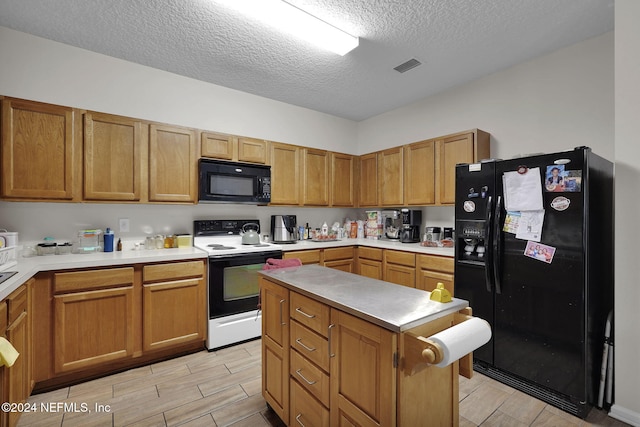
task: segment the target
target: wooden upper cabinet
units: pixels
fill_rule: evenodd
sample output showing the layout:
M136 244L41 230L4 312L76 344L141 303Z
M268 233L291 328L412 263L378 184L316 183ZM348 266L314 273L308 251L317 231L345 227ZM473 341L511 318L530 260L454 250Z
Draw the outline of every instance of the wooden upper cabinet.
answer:
M235 161L260 164L268 164L268 160L269 154L267 141L253 138L241 137L236 137L232 135L208 132L202 132L201 137L201 156L211 158L231 161Z
M197 196L197 159L196 132L192 129L165 125L151 124L150 128L149 161L149 202L178 202L195 203Z
M489 134L480 130L474 130L467 132L448 136L439 141L439 164L438 185L439 183L438 200L438 204L451 204L455 203L455 168L458 163L472 163L477 162L490 156Z
M201 132L201 156L230 161L234 159L235 149L235 144L234 137L231 135L207 132Z
M302 149L303 157L303 164L302 168L303 172L303 205L327 206L329 203L329 169L330 161L328 151L307 148Z
M355 159L352 155L337 153L330 153L331 163L331 173L330 206L351 207L355 206Z
M269 159L268 142L264 140L254 139L255 138L237 137L237 144L238 154L237 159L241 162L245 162L263 164L269 164Z
M395 147L390 149L384 150L378 153L379 163L379 200L381 206L396 206L403 205L404 201L403 164L403 147Z
M72 108L9 98L3 98L2 106L2 196L6 198L44 200L72 200L80 197L79 190L81 135L81 125L79 117Z
M363 207L376 206L378 205L378 158L377 153L372 153L360 156L359 163L359 206Z
M141 186L143 173L142 160L142 150L145 145L144 137L149 135L143 130L144 125L141 121L129 118L91 112L84 114L84 200L141 201Z
M406 205L431 205L435 203L435 141L429 140L408 145L404 147L404 168L405 174L404 197L404 201Z
M300 147L292 145L273 142L271 144L271 205L300 205L300 190L301 186L299 181L300 173Z

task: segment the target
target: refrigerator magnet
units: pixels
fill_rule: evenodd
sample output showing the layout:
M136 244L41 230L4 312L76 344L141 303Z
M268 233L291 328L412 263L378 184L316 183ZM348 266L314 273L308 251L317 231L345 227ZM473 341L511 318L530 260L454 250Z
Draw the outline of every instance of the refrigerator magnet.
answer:
M570 203L570 199L567 198L563 196L558 196L553 199L551 203L551 207L557 211L563 211L567 209L569 207Z
M556 248L536 242L532 241L528 241L524 251L524 255L528 257L532 258L536 260L551 264Z
M581 192L582 170L566 170L564 180L565 181L564 190L566 192Z
M564 165L551 165L546 167L545 184L545 188L547 192L563 192L565 185L565 169Z
M470 200L466 200L463 204L463 208L465 211L466 212L470 213L475 212L476 206L474 202Z

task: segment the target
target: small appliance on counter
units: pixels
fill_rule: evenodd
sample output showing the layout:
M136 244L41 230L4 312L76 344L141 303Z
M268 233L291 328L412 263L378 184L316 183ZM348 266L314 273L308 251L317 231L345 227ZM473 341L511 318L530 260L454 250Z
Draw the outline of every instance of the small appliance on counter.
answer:
M425 227L424 241L429 242L437 242L441 240L442 238L442 231L441 227L438 227L429 226Z
M401 211L397 210L382 210L383 226L383 232L384 238L391 240L399 240L402 227L402 218Z
M295 243L297 240L297 220L296 215L271 215L271 241L274 243Z
M402 229L400 233L400 241L403 243L419 243L421 239L420 230L422 219L422 211L418 210L411 210L406 208L401 210L402 218Z

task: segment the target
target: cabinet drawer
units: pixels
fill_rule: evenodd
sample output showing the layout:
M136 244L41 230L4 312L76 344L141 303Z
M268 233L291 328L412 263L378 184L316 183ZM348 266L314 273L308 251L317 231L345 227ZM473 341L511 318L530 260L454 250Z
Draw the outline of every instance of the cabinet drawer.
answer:
M134 278L134 271L133 267L125 267L121 268L116 268L57 273L54 274L54 293L74 292L88 290L127 286L132 285Z
M295 321L291 321L290 340L291 347L296 349L302 355L313 362L326 371L329 371L328 340Z
M418 255L418 263L421 269L429 270L438 271L449 273L454 273L454 259L449 257L434 256L428 255Z
M7 311L8 315L7 320L7 325L11 325L23 312L27 310L27 287L24 285L22 285L7 297Z
M1 301L3 302L0 302L0 336L5 335L8 324L7 309L7 305L5 301Z
M303 386L306 390L328 408L329 404L329 376L304 357L295 351L291 351L290 375Z
M329 411L324 407L300 386L296 381L291 381L290 411L290 420L289 425L294 426L317 427L329 427Z
M202 277L204 274L204 266L203 261L191 261L185 262L168 263L152 265L145 265L143 268L143 282L166 281L197 277Z
M290 299L290 314L291 318L296 320L324 337L327 337L330 317L330 310L328 306L319 302L318 302L292 291Z
M382 261L383 255L383 250L378 248L373 248L360 246L358 249L358 257L361 258L375 260Z
M284 259L299 258L303 264L318 264L320 261L320 250L307 250L303 251L298 251L286 252L282 255Z
M413 253L391 250L385 250L385 261L388 263L403 265L413 267L415 267L416 263L416 255Z
M349 259L353 259L354 253L353 247L342 247L340 248L329 248L324 250L324 261L340 260Z

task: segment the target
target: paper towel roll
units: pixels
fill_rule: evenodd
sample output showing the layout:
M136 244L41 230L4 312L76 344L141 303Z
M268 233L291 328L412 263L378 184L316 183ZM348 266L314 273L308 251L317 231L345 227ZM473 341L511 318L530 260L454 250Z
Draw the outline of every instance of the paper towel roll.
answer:
M489 341L491 337L491 329L489 324L484 320L473 316L472 318L445 330L429 337L428 340L437 344L442 348L443 358L441 362L434 365L440 367L444 367L452 363L483 345Z

